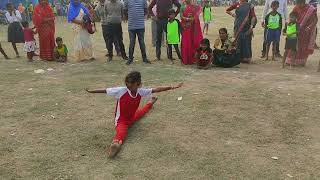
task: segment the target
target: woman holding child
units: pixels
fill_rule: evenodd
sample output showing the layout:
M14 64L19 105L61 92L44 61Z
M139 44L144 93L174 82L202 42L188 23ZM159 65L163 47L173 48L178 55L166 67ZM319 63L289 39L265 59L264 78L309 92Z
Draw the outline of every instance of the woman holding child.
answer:
M238 49L240 49L241 62L246 63L250 63L252 58L252 48L251 46L253 34L253 29L255 26L257 22L256 15L254 10L254 6L250 3L247 2L247 0L240 0L240 2L236 3L227 9L227 14L228 14L235 18L234 25L234 39L235 37L237 43ZM231 12L235 9L235 13Z
M195 63L194 62L194 58L196 51L196 49L200 47L200 43L203 38L203 36L200 24L199 16L201 12L201 8L198 6L191 3L191 0L186 0L185 3L186 4L185 8L182 13L181 19L183 28L181 44L181 49L182 63L186 65Z
M239 49L235 47L234 42L229 38L228 33L226 28L223 28L219 29L219 38L215 40L214 44L213 57L213 65L220 67L229 68L237 65L240 64L241 60L240 55L240 51Z
M81 4L80 0L71 0L69 9L68 14L68 22L70 22L74 25L72 27L74 34L74 49L75 57L76 61L93 60L93 51L91 38L89 33L85 27L84 24L83 17L85 16L89 16L90 18L90 13L88 9L83 5Z
M297 13L298 17L297 18L297 22L300 26L298 36L298 46L297 51L294 58L294 54L289 54L286 60L286 64L297 65L305 66L306 63L309 55L313 54L315 45L316 28L317 20L318 20L316 12L318 10L312 6L305 3L305 0L297 0L297 3L293 10L293 12Z
M53 11L50 6L48 2L48 0L39 0L39 4L34 8L33 17L33 22L37 30L39 37L40 55L40 59L43 60L52 61L53 59L53 50L55 46L55 41L54 37L55 33L55 22L54 24L55 17Z

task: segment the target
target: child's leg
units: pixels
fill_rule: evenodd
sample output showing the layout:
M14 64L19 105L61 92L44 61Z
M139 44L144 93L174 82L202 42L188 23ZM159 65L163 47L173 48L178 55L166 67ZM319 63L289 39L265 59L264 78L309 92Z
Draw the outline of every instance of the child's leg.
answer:
M282 68L286 67L285 66L285 62L288 54L288 50L286 49L285 48L284 56L282 60Z
M108 150L108 156L111 158L115 157L120 150L121 148L121 146L128 133L128 127L129 127L127 123L123 122L118 122L118 123L115 129L116 129L116 134L111 145L110 146Z
M320 61L319 59L319 63L317 72L320 72Z
M274 40L272 43L272 60L275 60L276 48L276 43Z
M290 50L290 56L294 57L291 59L290 68L291 69L293 64L294 66L296 63L296 51L294 50ZM291 56L291 54L292 54L292 55Z
M8 57L2 48L1 43L0 44L0 50L1 54L6 58L4 59L10 59Z
M209 24L210 23L206 23L206 34L208 34Z
M145 115L152 109L154 102L149 102L142 107L142 108L137 110L133 119L130 124L131 125L142 118Z
M27 52L27 55L28 61L33 61L34 52Z
M19 57L19 53L16 46L16 43L12 43L12 46L15 52L17 57Z
M128 132L129 125L127 123L123 123L119 122L116 127L116 129L115 127L116 133L113 140L115 142L119 142L121 145L122 143L127 136Z
M270 46L271 44L268 42L267 41L266 48L266 60L270 59L268 58Z
M174 47L178 56L179 59L181 60L182 59L181 54L179 49L179 45L177 44L175 44Z
M55 61L59 61L60 56L56 48L54 48L53 53L53 60Z
M172 60L173 59L172 54L172 46L173 45L169 44L167 46L167 55L169 60Z

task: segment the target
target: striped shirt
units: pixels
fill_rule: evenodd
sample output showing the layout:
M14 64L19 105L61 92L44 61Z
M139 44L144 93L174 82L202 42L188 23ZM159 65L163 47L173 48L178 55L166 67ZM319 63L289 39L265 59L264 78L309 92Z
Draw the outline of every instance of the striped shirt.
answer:
M124 10L127 10L128 12L128 30L132 30L143 29L145 28L145 11L147 8L147 1L145 0L125 0L124 3Z

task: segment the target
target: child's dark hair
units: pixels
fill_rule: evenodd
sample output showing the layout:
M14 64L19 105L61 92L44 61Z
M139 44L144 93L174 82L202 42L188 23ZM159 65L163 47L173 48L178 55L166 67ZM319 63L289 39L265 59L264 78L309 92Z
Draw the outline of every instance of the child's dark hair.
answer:
M209 47L210 47L210 43L209 39L205 38L203 39L202 39L200 44L204 44L208 46Z
M125 80L126 85L128 83L136 83L141 84L141 73L137 71L134 71L130 72L130 73L126 75Z
M298 14L296 12L292 11L289 15L289 17L293 17L297 18L298 16Z
M276 0L272 2L271 5L271 6L275 6L279 7L279 1Z
M22 23L21 21L22 26L25 28L29 27L29 23L27 21L23 21Z
M227 35L228 33L226 28L220 28L219 31L219 33L222 32L226 33Z
M61 37L57 37L56 39L56 43L60 42L61 40L62 42L62 38Z
M168 15L175 15L175 13L176 13L174 9L170 9L169 11L168 9Z

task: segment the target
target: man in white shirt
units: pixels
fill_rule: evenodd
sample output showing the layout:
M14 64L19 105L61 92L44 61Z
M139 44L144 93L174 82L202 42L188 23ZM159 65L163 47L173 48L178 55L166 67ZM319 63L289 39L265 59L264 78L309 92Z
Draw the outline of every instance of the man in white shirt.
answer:
M287 24L289 20L288 18L287 1L288 0L277 0L279 2L279 6L278 11L282 16L282 20L283 18L285 22L285 24ZM265 29L265 18L267 14L271 11L271 3L276 0L267 0L266 0L264 10L262 16L261 23L263 28L264 27ZM266 44L265 40L266 32L266 28L264 34L264 38L262 54L261 58L264 58L266 54ZM280 55L279 44L280 43L277 43L276 48L276 56L279 57L283 57Z

